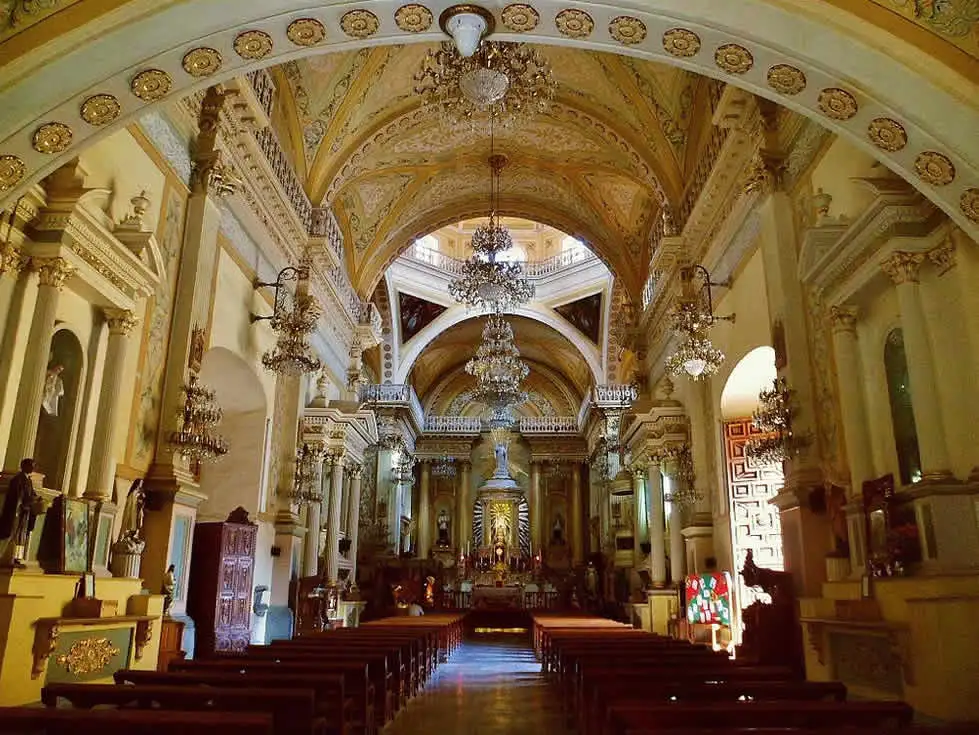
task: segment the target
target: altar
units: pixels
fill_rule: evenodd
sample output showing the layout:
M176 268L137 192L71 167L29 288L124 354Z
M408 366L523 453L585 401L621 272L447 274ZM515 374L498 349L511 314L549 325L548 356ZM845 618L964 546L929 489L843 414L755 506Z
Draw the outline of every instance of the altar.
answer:
M519 585L501 586L477 586L472 589L472 609L523 609L523 586Z

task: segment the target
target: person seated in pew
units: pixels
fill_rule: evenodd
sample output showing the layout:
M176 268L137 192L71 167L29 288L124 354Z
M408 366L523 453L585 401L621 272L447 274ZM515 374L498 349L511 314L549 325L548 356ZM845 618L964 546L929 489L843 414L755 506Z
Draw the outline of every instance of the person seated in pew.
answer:
M424 616L425 613L423 607L416 601L418 600L413 600L409 605L407 615L413 617Z

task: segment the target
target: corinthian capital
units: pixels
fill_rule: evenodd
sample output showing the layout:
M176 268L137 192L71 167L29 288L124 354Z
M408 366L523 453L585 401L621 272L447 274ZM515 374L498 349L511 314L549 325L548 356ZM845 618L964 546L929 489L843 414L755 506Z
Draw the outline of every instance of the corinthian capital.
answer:
M111 308L104 309L106 318L111 334L127 336L138 323L138 319L134 312L127 310Z
M851 332L855 332L858 312L857 307L847 306L835 306L830 309L830 320L834 331Z
M925 254L903 251L897 251L881 263L882 270L892 280L895 285L918 282L920 266L925 261Z
M64 258L56 257L54 258L46 258L34 259L33 263L39 274L39 279L41 285L54 287L61 291L67 280L73 276L75 272L75 268L68 263Z

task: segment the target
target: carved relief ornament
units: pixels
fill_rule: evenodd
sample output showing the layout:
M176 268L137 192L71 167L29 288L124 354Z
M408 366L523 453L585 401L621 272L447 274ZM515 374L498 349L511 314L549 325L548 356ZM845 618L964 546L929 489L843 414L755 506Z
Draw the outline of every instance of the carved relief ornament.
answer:
M895 285L901 285L907 283L917 283L919 279L919 269L925 258L925 254L902 251L897 251L880 264L882 269Z
M54 258L34 259L33 263L39 275L40 285L53 287L61 291L68 279L69 279L75 274L75 268L68 263L64 258L56 257Z
M847 306L835 306L830 308L829 314L831 323L834 331L847 332L855 332L858 313L857 307Z

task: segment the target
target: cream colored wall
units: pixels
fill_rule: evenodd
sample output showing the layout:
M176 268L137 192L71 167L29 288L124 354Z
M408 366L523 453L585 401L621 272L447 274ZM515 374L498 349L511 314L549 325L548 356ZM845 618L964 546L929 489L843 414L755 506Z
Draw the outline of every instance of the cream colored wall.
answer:
M835 139L813 168L810 175L811 188L814 193L821 188L833 197L830 214L834 216L844 215L850 221L855 220L866 209L873 199L871 190L855 179L867 177L890 175L885 169L880 169L875 159L843 140Z

